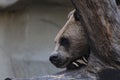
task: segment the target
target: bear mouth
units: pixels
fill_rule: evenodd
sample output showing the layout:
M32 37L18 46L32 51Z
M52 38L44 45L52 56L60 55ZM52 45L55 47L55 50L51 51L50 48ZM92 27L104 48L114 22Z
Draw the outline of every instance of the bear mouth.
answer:
M87 66L89 57L89 55L84 55L80 57L71 61L67 66L66 68L69 70L73 69L77 69Z

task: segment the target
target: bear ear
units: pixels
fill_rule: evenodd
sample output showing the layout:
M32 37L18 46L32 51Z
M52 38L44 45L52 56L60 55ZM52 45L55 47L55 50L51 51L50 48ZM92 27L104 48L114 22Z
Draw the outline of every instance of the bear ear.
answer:
M68 15L68 20L70 17L70 16L74 14L75 10L75 9L71 11Z
M73 15L75 19L75 21L79 21L80 19L79 20L79 15L77 11L75 11Z

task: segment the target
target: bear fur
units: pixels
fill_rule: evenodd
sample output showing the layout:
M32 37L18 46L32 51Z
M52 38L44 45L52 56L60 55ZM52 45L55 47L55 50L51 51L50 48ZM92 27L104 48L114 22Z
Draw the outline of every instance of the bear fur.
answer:
M93 74L95 78L101 80L108 80L106 79L113 80L111 79L117 80L119 78L120 80L120 71L118 68L117 70L113 67L106 64L99 59L93 54L92 53L90 50L90 48L86 40L83 28L81 26L81 22L80 24L78 16L75 10L74 10L70 12L68 16L68 20L61 30L58 33L55 39L55 42L56 46L52 54L52 56L54 55L58 58L53 60L51 58L50 60L56 67L61 68L74 69L78 68L81 69L82 74L89 76L93 76ZM109 72L111 76L112 75L116 73L117 73L116 75L117 77L113 76L115 77L112 77L112 79L110 75L108 79ZM105 77L103 76L106 75ZM83 59L84 58L86 59Z

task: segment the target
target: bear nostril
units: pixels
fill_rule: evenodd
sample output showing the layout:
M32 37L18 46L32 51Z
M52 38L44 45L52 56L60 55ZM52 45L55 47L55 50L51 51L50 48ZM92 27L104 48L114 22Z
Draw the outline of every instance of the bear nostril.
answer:
M55 64L59 62L59 58L58 55L54 55L50 56L49 60L53 63Z

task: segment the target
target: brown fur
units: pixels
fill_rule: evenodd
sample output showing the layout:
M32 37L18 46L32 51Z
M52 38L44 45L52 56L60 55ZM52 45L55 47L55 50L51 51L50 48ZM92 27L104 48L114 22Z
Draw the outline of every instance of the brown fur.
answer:
M76 52L75 51L73 55L76 53L78 53L80 50L85 50L83 49L86 44L86 41L82 27L80 27L81 24L79 22L75 21L73 14L74 10L73 11L72 10L68 16L69 19L61 30L60 30L55 39L55 42L59 41L60 38L64 36L65 37L69 38L70 41L71 39L71 48L72 50L76 50ZM80 46L75 46L78 45Z
M56 47L54 51L58 52L60 51L59 55L60 53L62 56L63 52L64 54L62 57L66 58L67 57L65 56L70 57L69 61L67 61L67 63L61 66L58 67L62 68L66 67L69 63L69 62L75 58L79 58L79 57L84 55L85 54L90 53L88 52L89 48L87 42L85 38L85 35L80 23L81 22L75 21L73 14L75 12L73 11L69 14L69 18L67 22L59 32L56 37L55 39ZM114 79L116 80L120 78L119 73L120 75L120 70L116 69L113 68L115 67L112 67L106 64L101 60L97 57L99 57L101 56L96 57L96 55L92 53L92 50L89 56L89 61L86 67L80 69L80 72L83 74L88 76L89 77L93 77L93 75L95 79L99 78L99 80L104 80L109 79L113 80ZM60 45L59 42L61 38L61 37L65 37L69 39L70 41L70 45L69 49L71 50L67 51L66 51L63 46ZM111 32L107 26L107 30L109 33L110 36L111 34ZM110 58L114 57L112 56L110 57L108 58ZM103 57L105 56L101 57L102 58L105 58ZM115 74L115 76L112 76L113 75ZM110 74L111 76L109 76ZM117 75L117 79L116 77Z
M68 60L64 60L67 62L63 65L59 67L63 67L62 68L67 66L71 61L82 56L83 55L88 53L88 47L84 34L82 27L79 27L82 25L77 21L75 21L75 19L73 15L73 14L75 10L73 10L73 12L72 10L68 16L69 19L68 20L61 30L60 30L55 39L55 42L56 46L53 53L53 56L55 52L55 54L59 54L63 59L63 60L69 58ZM65 50L64 46L61 46L59 42L62 37L63 37L67 38L70 42L70 46L68 51Z

